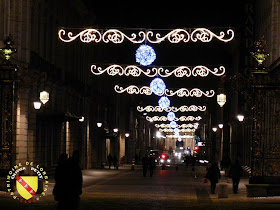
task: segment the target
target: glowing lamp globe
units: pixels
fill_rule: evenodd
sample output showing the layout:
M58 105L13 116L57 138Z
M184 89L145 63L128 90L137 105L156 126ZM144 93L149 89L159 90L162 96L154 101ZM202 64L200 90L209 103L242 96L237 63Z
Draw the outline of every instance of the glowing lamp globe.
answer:
M136 62L139 63L144 66L147 66L151 64L155 61L156 57L156 54L154 50L151 46L144 44L145 45L141 45L136 51L135 58L136 58Z
M150 84L150 88L154 94L158 95L159 96L163 95L164 92L166 88L166 86L163 80L159 78L156 78L152 80Z
M171 121L170 124L171 128L176 128L177 124L175 121Z
M226 95L222 93L218 95L217 96L217 103L221 106L219 107L223 107L226 102Z
M46 104L49 100L49 93L47 91L44 91L40 92L40 101L44 104Z
M170 112L167 114L167 118L169 121L173 121L175 118L175 113L174 112Z
M163 96L159 99L158 104L159 106L164 109L168 108L170 105L170 100L167 98L169 97Z

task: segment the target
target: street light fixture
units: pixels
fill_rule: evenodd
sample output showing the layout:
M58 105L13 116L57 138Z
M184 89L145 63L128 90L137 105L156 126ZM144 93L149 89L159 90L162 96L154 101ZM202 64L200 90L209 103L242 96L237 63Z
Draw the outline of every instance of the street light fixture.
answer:
M219 107L223 107L226 102L226 95L222 93L221 92L218 96L217 94L217 103L221 106Z
M217 127L214 127L212 128L213 132L217 132Z
M84 122L84 118L83 115L80 119L79 117L79 122Z
M35 101L34 103L33 101L34 107L37 111L38 110L41 108L41 102Z
M131 135L129 133L125 133L125 137L129 138L128 137Z
M98 128L102 127L102 123L101 122L97 122L97 127L100 127Z
M40 92L40 101L44 104L46 104L49 100L49 93L47 91L44 91Z
M116 134L118 132L118 128L114 128L113 130Z
M221 130L223 128L223 124L218 124L218 126Z
M239 122L243 122L244 119L244 115L240 114L239 115L238 113L237 118L239 121Z

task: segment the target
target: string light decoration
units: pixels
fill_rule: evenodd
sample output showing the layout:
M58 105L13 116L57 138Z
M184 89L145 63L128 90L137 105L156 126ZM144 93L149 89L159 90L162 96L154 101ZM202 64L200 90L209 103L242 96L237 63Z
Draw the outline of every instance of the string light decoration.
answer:
M190 66L179 66L172 70L168 69L171 67L167 66L157 67L148 68L144 70L142 69L138 66L134 65L122 66L117 64L113 64L103 69L102 67L94 65L91 65L91 72L95 75L100 75L107 72L108 75L113 76L117 76L115 75L122 76L129 76L138 77L142 74L143 74L148 77L154 77L158 76L163 77L168 77L173 75L178 78L195 76L194 77L198 76L203 77L207 77L210 73L216 76L220 76L224 75L226 70L224 66L220 66L215 68L212 70L209 68L205 66L200 65L192 67Z
M166 88L166 86L163 80L159 78L156 78L152 80L150 84L150 88L153 93L159 96L163 95Z
M167 98L169 97L163 96L158 100L158 104L160 108L161 107L163 109L167 109L170 105L170 100Z
M228 29L225 34L225 31L220 31L218 35L208 29L204 28L188 29L176 29L172 30L165 35L158 32L153 33L160 30L138 29L141 30L137 33L132 33L129 35L127 35L123 32L117 29L107 29L109 30L101 29L92 29L94 28L85 29L75 35L70 30L67 34L65 28L63 28L58 31L58 36L61 41L66 42L71 42L79 38L81 42L86 43L94 42L97 43L101 42L108 43L110 42L115 44L119 44L124 42L125 39L133 43L138 44L146 42L155 43L159 44L164 41L168 41L171 43L176 44L181 42L185 43L192 42L197 42L199 41L207 43L207 42L211 42L213 38L226 43L234 39L234 32L232 29ZM124 29L128 31L132 29ZM161 31L166 31L165 29Z
M200 97L204 96L208 97L212 97L215 95L215 91L211 90L203 92L203 91L197 88L196 88L189 90L185 88L181 88L175 91L167 89L165 89L165 85L163 81L161 82L154 83L152 82L158 79L160 80L162 79L157 78L152 81L150 87L146 86L140 87L134 86L136 85L131 85L126 88L121 87L117 85L114 88L117 93L122 93L126 92L130 94L135 94L152 95L152 93L154 93L159 96L165 95L169 97L173 96L184 97Z
M144 44L145 45L141 45L136 51L135 58L136 58L136 62L140 63L142 66L146 66L150 65L154 62L156 58L156 54L154 50L151 46Z
M193 116L182 116L178 118L176 117L172 120L169 120L167 115L167 117L163 116L157 116L149 117L151 116L146 116L146 120L151 122L158 121L173 121L173 120L176 121L183 121L181 122L188 121L199 121L203 118L200 116L195 117ZM171 113L170 111L169 113Z
M194 136L192 135L182 135L179 137L183 139L190 138L194 138ZM167 138L178 138L178 136L174 135L166 135Z
M174 128L172 129L179 128L177 129L182 128L192 128L196 129L198 128L197 124L193 124L189 123L190 124L184 124L178 125L175 121L171 121L170 124L164 124L166 123L159 124L155 124L155 127L158 128Z
M142 112L164 112L162 111L169 112L171 111L176 112L193 112L202 111L206 111L206 106L195 106L197 105L185 106L186 105L179 107L169 107L165 109L159 106L152 106L150 105L145 107L137 106L137 111Z
M177 128L173 129L166 128L162 129L160 127L159 131L161 132L170 133L175 132L176 137L177 136L181 136L176 134L178 134L178 132L173 131ZM184 133L195 132L195 129L192 129L189 128L185 129L178 129L179 131L179 133Z
M170 112L167 114L167 118L170 122L171 121L175 120L176 117L174 112Z

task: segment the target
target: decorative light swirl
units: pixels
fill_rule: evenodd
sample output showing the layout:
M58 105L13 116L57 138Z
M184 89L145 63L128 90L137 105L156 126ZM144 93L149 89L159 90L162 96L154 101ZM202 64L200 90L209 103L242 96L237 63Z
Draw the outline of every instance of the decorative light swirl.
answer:
M163 128L159 128L160 133L161 132L170 133L174 132L174 129L167 128L161 129ZM185 129L179 129L180 134L182 131L182 133L195 132L195 129L192 129L189 128Z
M207 97L212 97L215 95L215 91L213 90L208 91L204 92L201 90L197 88L196 88L189 90L185 88L181 88L175 91L167 89L164 90L164 92L159 92L158 90L157 95L160 96L161 96L165 94L167 96L172 96L176 95L179 97L202 97L203 95ZM114 88L117 93L122 93L126 92L130 94L137 94L148 95L152 95L153 92L151 88L147 86L140 87L140 88L134 85L131 85L126 88L121 87L117 85Z
M115 29L109 29L103 34L102 39L105 43L107 43L111 42L117 44L122 43L124 41L124 37L125 38L131 42L134 43L142 43L146 40L145 39L146 36L144 31L140 31L138 34L139 40L137 40L137 35L134 33L131 34L130 37L125 34L119 30Z
M200 116L195 117L193 116L182 116L178 118L176 117L175 116L174 121L183 121L181 122L188 121L199 121L203 118ZM157 116L149 117L151 116L146 116L146 120L151 121L149 122L158 121L169 121L167 117L165 116Z
M230 38L225 38L225 32L221 31L220 34L221 35L217 35L209 30L210 29L202 28L196 28L191 34L191 39L193 42L197 42L198 40L202 42L208 42L212 41L213 36L214 37L221 41L226 42L227 42L231 41L234 37L234 31L232 29L228 29L227 32L226 32L229 37Z
M59 39L64 42L71 42L75 40L80 37L81 42L87 43L94 42L98 43L102 40L105 44L111 42L116 44L120 44L126 39L131 42L139 44L147 41L151 43L160 43L167 40L171 43L175 43L176 44L182 42L187 43L190 41L195 42L199 41L204 42L210 42L214 37L220 41L227 42L231 41L234 37L234 32L232 29L228 29L225 34L225 31L220 31L219 35L217 35L208 29L204 28L197 28L192 31L189 28L188 30L182 29L175 29L169 32L165 35L163 35L159 32L154 34L153 30L140 30L137 35L136 33L132 33L129 35L127 35L121 31L116 29L101 30L95 29L86 29L82 31L75 35L71 32L66 33L65 29L60 29L58 32Z
M174 106L164 109L158 106L147 106L145 107L137 106L137 111L142 112L164 112L162 111L169 112L171 111L176 112L193 112L202 111L206 111L206 106L195 106L197 105L185 106L186 105L179 107L174 107Z
M172 96L176 95L180 97L198 97L202 97L203 95L207 97L213 97L215 95L215 91L213 90L208 91L204 92L201 90L197 88L196 88L189 90L185 88L181 88L175 91L167 89L165 90L165 94L168 96Z
M104 69L101 68L103 67L97 67L96 65L92 65L91 68L91 72L96 75L100 75L106 72L107 72L108 75L113 76L117 75L122 76L122 75L129 76L139 77L142 73L147 76L150 77L160 76L163 77L168 77L173 75L180 78L185 77L189 77L193 76L195 77L199 76L204 77L208 76L210 72L211 73L216 76L221 76L226 73L225 72L225 68L224 66L220 66L212 70L205 66L200 65L192 68L193 67L184 66L180 66L171 71L166 67L159 67L148 68L144 70L139 67L134 65L130 65L125 67L115 64L113 64Z
M148 86L144 86L140 88L134 85L132 85L126 88L121 87L117 85L116 84L114 88L117 93L122 93L127 92L129 94L139 94L148 95L152 95L152 91L151 90Z
M193 124L188 123L190 124L181 124L183 125L174 124L174 127L171 126L173 125L169 124L165 124L164 123L160 124L155 124L155 127L157 128L193 128L197 127ZM174 122L173 120L172 122Z
M67 42L71 42L80 37L81 42L88 43L92 42L96 42L97 43L101 41L102 37L101 33L96 29L87 29L82 31L76 35L74 35L74 37L72 32L68 32L66 37L68 38L66 39L65 39L62 37L66 35L66 31L64 29L60 29L58 32L59 39L62 41Z

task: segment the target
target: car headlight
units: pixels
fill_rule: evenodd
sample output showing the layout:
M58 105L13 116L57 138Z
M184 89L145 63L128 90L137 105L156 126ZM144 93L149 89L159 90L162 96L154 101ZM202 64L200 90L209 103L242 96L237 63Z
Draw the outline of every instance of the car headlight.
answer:
M167 162L170 163L172 161L169 159L167 159Z
M165 161L162 159L159 161L162 163Z

